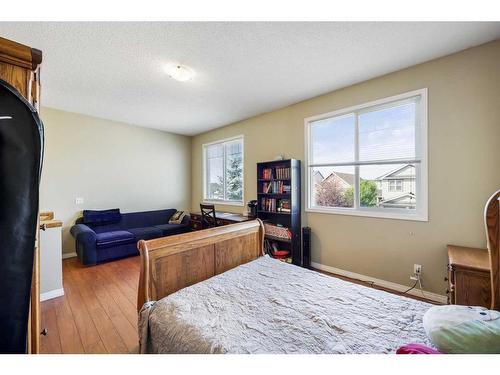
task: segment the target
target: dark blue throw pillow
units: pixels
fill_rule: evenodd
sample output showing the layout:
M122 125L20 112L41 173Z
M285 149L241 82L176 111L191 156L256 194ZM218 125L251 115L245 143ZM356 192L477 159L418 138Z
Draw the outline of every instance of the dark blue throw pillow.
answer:
M83 210L83 223L85 224L98 225L102 225L116 223L121 220L121 214L119 209L110 209L106 210Z

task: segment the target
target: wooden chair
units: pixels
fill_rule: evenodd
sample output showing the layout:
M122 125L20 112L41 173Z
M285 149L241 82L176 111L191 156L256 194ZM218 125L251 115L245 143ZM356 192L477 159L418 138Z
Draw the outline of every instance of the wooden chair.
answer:
M217 222L216 218L215 207L213 204L200 204L201 216L202 216L201 221L201 225L202 229L212 228L217 226Z
M500 190L498 190L489 199L485 207L484 216L487 240L487 246L490 258L491 276L491 288L492 294L491 309L500 310L500 229Z

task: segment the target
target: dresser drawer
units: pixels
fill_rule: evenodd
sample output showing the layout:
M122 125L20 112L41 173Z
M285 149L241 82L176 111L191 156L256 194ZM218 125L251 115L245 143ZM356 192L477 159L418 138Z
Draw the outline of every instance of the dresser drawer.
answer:
M467 270L457 269L454 273L454 303L459 305L478 306L482 306L490 308L491 304L491 282L489 273L471 270Z
M191 220L194 221L201 222L202 217L201 216L201 215L193 213L191 213L190 216L191 216Z
M191 229L194 230L200 230L201 228L201 222L195 221L191 221Z

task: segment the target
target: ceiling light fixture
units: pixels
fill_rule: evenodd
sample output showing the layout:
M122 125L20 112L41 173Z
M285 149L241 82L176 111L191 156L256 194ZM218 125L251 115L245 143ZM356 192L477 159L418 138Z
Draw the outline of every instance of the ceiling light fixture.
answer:
M185 82L193 79L195 72L190 68L186 66L175 64L168 64L170 65L166 65L164 69L167 74L172 78L178 81Z

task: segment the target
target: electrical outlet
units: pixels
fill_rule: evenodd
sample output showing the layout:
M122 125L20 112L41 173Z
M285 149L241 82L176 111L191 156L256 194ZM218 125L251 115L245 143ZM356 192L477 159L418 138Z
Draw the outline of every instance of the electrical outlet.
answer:
M82 197L76 197L75 200L75 204L78 205L82 205L84 202L84 198Z
M414 264L414 274L417 275L422 273L422 266L418 264Z
M421 276L422 270L422 266L418 264L414 264L414 268L413 273L414 274L410 275L410 280L414 281L418 281Z

